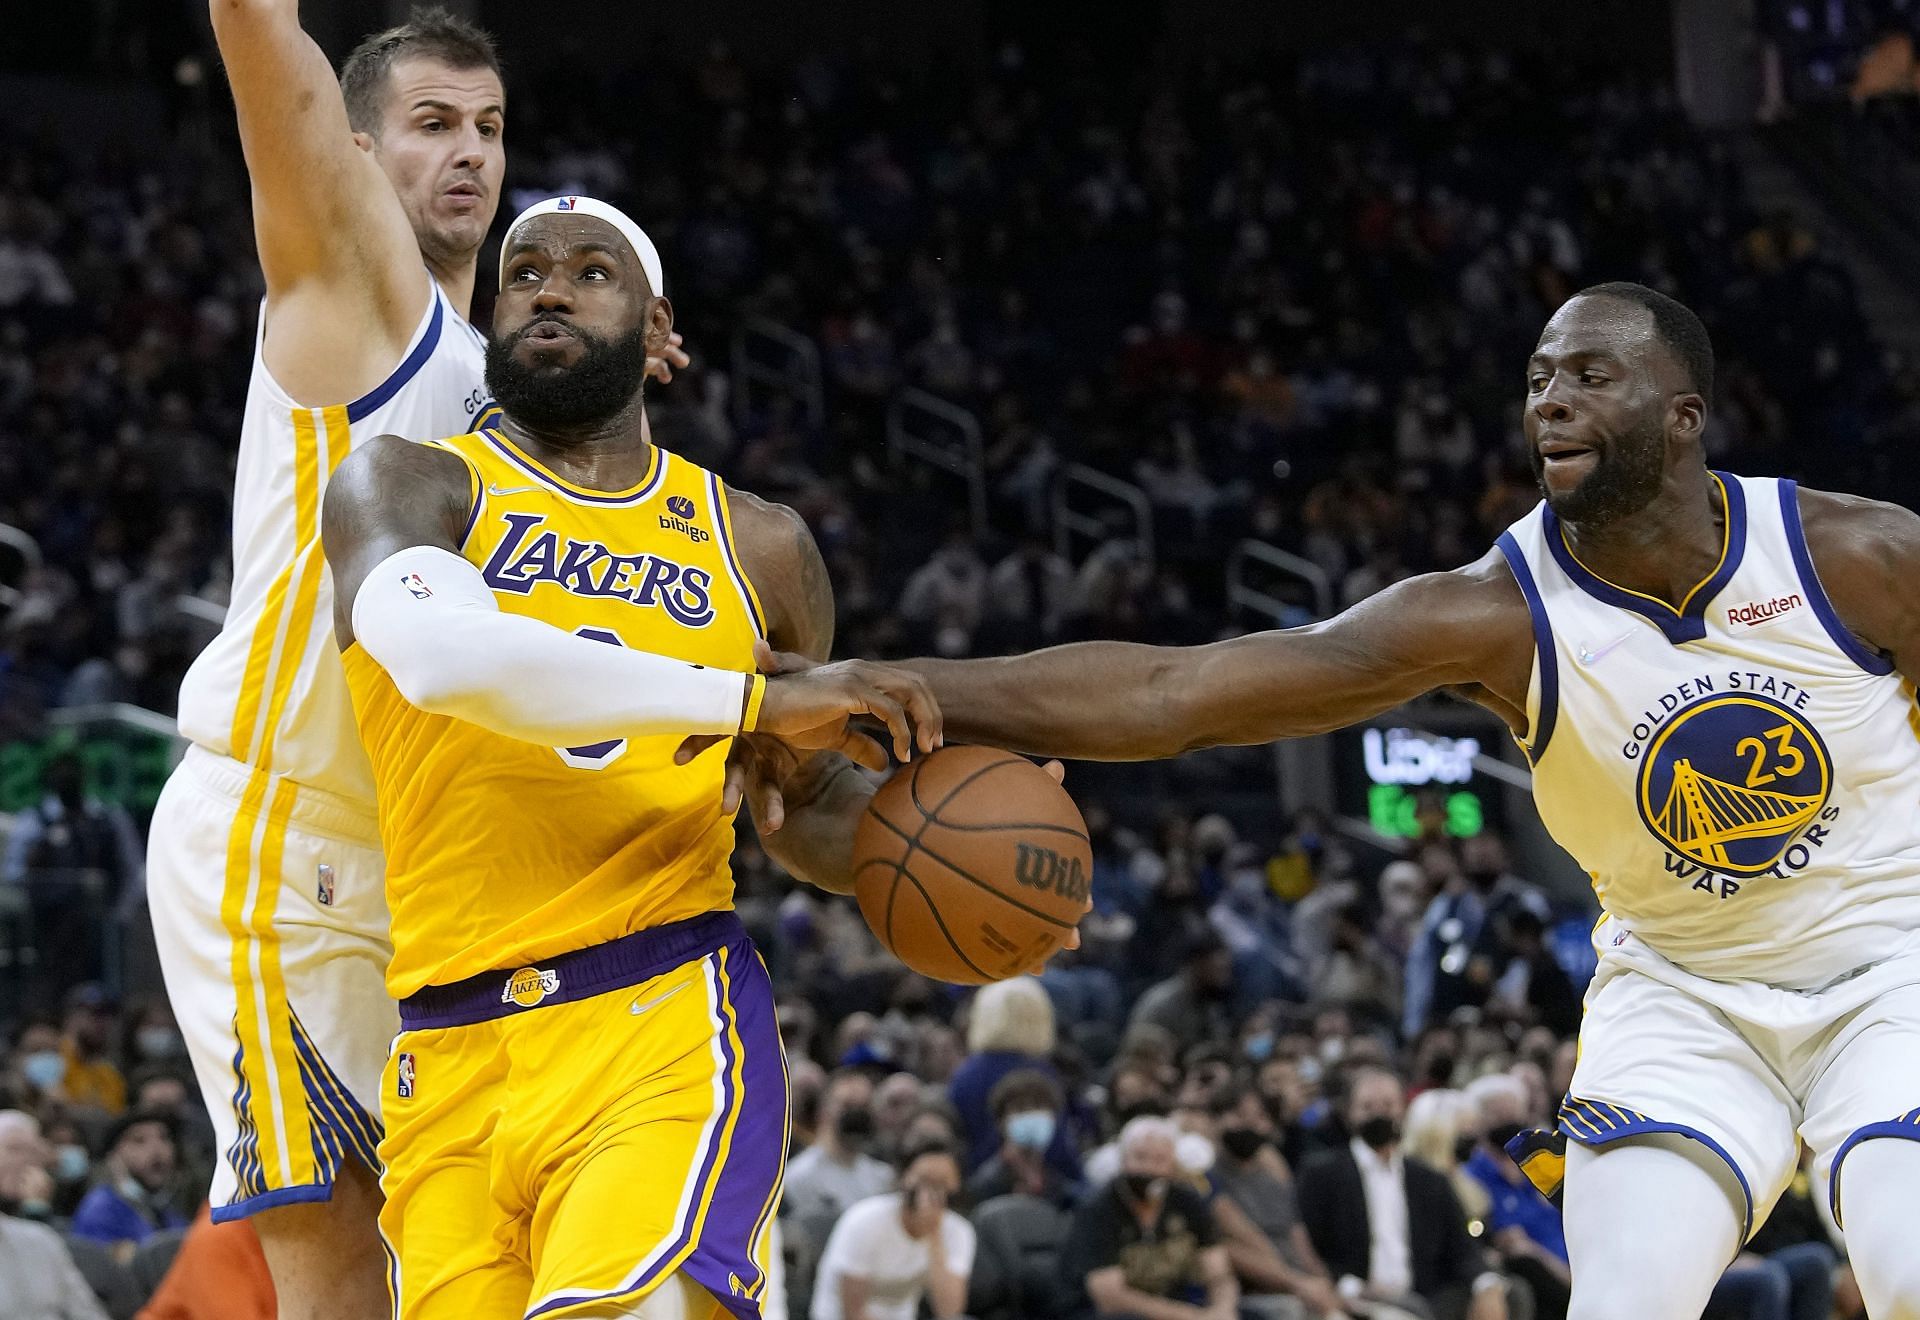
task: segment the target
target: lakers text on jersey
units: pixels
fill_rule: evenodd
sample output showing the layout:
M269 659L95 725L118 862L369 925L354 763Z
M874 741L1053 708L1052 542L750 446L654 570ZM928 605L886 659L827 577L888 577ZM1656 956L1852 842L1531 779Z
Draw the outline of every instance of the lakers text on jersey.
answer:
M395 953L388 980L394 997L496 968L531 965L543 957L730 906L732 822L720 811L721 757L673 765L678 739L609 740L571 747L539 747L409 705L382 669L358 647L349 647L344 664L378 787ZM717 668L751 670L753 642L761 635L759 604L734 555L724 491L716 477L657 448L649 476L630 492L589 491L554 477L495 430L439 442L469 464L475 501L461 552L480 569L503 610L541 620L583 637ZM675 524L705 532L698 541Z

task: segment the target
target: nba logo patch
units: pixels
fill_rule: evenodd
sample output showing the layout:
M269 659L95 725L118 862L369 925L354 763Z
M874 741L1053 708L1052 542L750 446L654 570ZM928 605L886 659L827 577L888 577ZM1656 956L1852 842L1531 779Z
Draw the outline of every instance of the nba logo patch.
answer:
M322 863L317 866L317 902L323 906L333 906L335 898L334 871L330 864Z
M556 210L563 211L571 211L575 209L577 202L577 198L571 196L560 199Z
M415 1057L409 1052L399 1053L396 1063L396 1086L397 1096L402 1099L413 1098L415 1087Z
M424 599L431 598L433 594L418 573L410 573L401 579L403 584L416 599Z

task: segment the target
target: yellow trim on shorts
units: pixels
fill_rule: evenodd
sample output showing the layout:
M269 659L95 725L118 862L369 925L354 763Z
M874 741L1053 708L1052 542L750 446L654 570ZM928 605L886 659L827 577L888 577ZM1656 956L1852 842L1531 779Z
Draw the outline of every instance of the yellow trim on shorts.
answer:
M235 724L234 755L253 766L229 839L227 876L220 914L233 945L230 963L237 1002L235 1021L259 1145L262 1181L268 1190L314 1183L318 1173L312 1147L311 1119L294 1042L276 922L286 834L297 797L297 786L271 776L273 744L306 656L325 564L319 533L320 489L320 428L324 426L326 471L330 477L352 446L345 405L316 410L294 410L296 553L275 583L255 634ZM254 725L261 732L257 750L251 746ZM262 695L267 695L263 723L259 716ZM239 738L245 713L246 740Z

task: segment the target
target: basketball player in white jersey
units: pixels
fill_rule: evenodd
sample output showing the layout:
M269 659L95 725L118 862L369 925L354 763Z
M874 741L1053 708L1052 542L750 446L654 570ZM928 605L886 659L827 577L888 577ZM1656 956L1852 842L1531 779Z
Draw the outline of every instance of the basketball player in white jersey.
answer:
M1695 1320L1720 1274L1790 1180L1803 1139L1826 1174L1873 1320L1920 1320L1920 1252L1912 1243L1920 1196L1920 710L1920 516L1892 505L1709 471L1701 447L1714 366L1706 331L1688 308L1641 285L1610 284L1583 291L1551 318L1527 367L1524 433L1545 500L1472 566L1403 581L1324 624L1186 649L1089 642L1001 660L912 662L931 682L949 736L1054 756L1118 761L1326 732L1446 687L1499 713L1528 752L1543 821L1593 878L1605 915L1595 934L1601 962L1587 999L1580 1060L1559 1126L1568 1139L1563 1198L1574 1283L1570 1320ZM783 786L746 781L762 813ZM1499 1315L1498 1289L1475 1299L1474 1317Z
M319 508L329 476L354 446L387 432L427 438L472 431L483 411L484 340L467 322L478 252L496 211L503 172L504 95L492 42L478 29L436 10L361 43L336 75L299 23L297 0L210 0L211 18L237 106L266 292L242 429L234 505L232 597L223 631L189 670L180 699L180 729L193 745L157 805L149 843L150 898L165 976L220 1143L211 1201L216 1221L251 1215L274 1278L282 1317L387 1315L384 1255L377 1240L378 1079L398 1018L382 984L390 950L370 771L356 731L331 627L331 588L319 539Z

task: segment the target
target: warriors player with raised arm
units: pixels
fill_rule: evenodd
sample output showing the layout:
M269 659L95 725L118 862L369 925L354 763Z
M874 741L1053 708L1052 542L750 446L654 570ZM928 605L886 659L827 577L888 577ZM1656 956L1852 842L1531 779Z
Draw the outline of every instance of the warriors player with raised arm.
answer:
M210 0L211 19L237 107L266 291L242 427L233 513L233 583L225 627L188 673L180 698L180 729L193 745L158 802L149 843L149 888L162 968L220 1144L211 1198L216 1220L253 1216L286 1318L386 1315L385 1263L375 1230L379 1074L397 1020L382 978L390 954L370 771L356 734L331 628L331 587L318 539L321 492L350 450L387 431L428 437L466 431L482 420L484 339L466 321L479 249L495 214L503 171L504 97L493 45L482 31L437 10L363 41L336 75L300 24L296 0Z
M1543 822L1593 878L1604 912L1573 1087L1560 1116L1574 1320L1695 1320L1720 1274L1791 1178L1804 1140L1824 1171L1873 1320L1920 1318L1920 1255L1911 1242L1920 1196L1920 667L1920 516L1885 503L1711 471L1702 456L1714 364L1705 329L1688 308L1641 285L1607 284L1582 291L1553 315L1526 367L1524 437L1545 499L1473 565L1396 584L1326 623L1186 649L1089 642L1001 660L912 662L930 680L949 735L1051 756L1124 761L1323 732L1360 721L1434 689L1448 688L1499 713L1527 750ZM757 809L779 788L752 785Z

